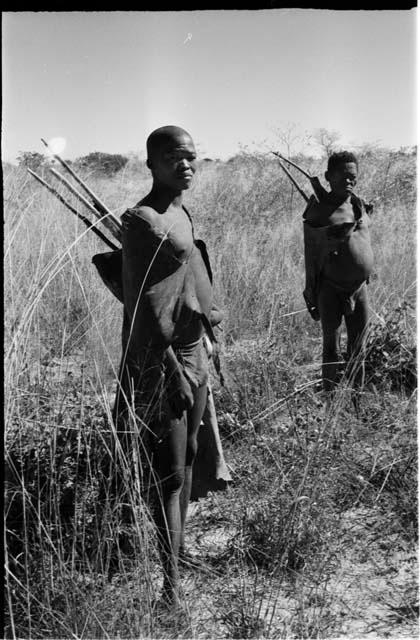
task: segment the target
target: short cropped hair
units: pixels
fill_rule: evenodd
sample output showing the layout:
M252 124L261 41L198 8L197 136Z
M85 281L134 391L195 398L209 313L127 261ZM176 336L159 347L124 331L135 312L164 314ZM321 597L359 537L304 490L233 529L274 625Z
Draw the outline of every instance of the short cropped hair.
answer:
M161 127L153 131L149 136L146 143L147 153L148 158L152 157L156 150L172 142L176 137L185 136L191 138L190 134L180 127L171 125L167 126Z
M347 151L341 151L337 152L331 154L328 159L327 171L332 171L340 165L344 163L355 163L358 168L358 162L357 158L353 152Z

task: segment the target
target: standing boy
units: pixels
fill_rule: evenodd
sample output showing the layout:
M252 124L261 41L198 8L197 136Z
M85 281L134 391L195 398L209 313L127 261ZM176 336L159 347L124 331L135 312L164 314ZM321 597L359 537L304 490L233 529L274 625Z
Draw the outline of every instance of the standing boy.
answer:
M303 215L304 228L306 281L304 296L310 314L316 320L321 320L323 337L322 368L323 385L326 391L331 391L338 381L339 364L341 359L340 346L340 326L344 317L347 330L347 358L357 381L361 383L363 376L363 344L369 317L367 283L373 267L373 256L370 241L368 207L353 192L358 176L358 160L352 152L342 151L329 156L325 177L331 190L318 200L312 197Z

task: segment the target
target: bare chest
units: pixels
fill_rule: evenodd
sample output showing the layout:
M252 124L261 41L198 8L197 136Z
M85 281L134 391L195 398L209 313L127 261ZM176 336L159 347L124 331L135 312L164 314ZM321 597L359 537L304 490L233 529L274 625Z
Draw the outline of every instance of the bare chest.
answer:
M185 261L190 256L193 246L193 236L191 223L185 212L181 209L171 209L164 213L156 216L153 222L152 228L156 236L162 240L162 242L169 243L174 254L180 261Z

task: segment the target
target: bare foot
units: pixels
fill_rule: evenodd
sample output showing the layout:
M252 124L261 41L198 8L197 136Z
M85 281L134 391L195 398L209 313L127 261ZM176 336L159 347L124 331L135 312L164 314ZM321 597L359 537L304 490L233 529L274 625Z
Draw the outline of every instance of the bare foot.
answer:
M184 610L184 606L180 598L179 591L179 587L175 587L170 583L165 581L163 585L161 596L158 602L160 606L171 612L177 612L181 610Z

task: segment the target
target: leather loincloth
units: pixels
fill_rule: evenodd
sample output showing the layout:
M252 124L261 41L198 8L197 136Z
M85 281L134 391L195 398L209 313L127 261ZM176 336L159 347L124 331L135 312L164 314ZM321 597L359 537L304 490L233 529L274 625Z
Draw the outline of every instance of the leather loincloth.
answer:
M184 374L187 379L193 387L197 388L208 382L209 362L202 337L201 338L194 343L181 345L173 344L173 349L177 359L181 366Z
M355 287L351 288L345 288L330 280L326 278L323 278L320 287L324 287L324 284L333 289L335 293L339 300L343 315L346 316L351 315L354 311L357 297L359 293L365 284L365 281Z

